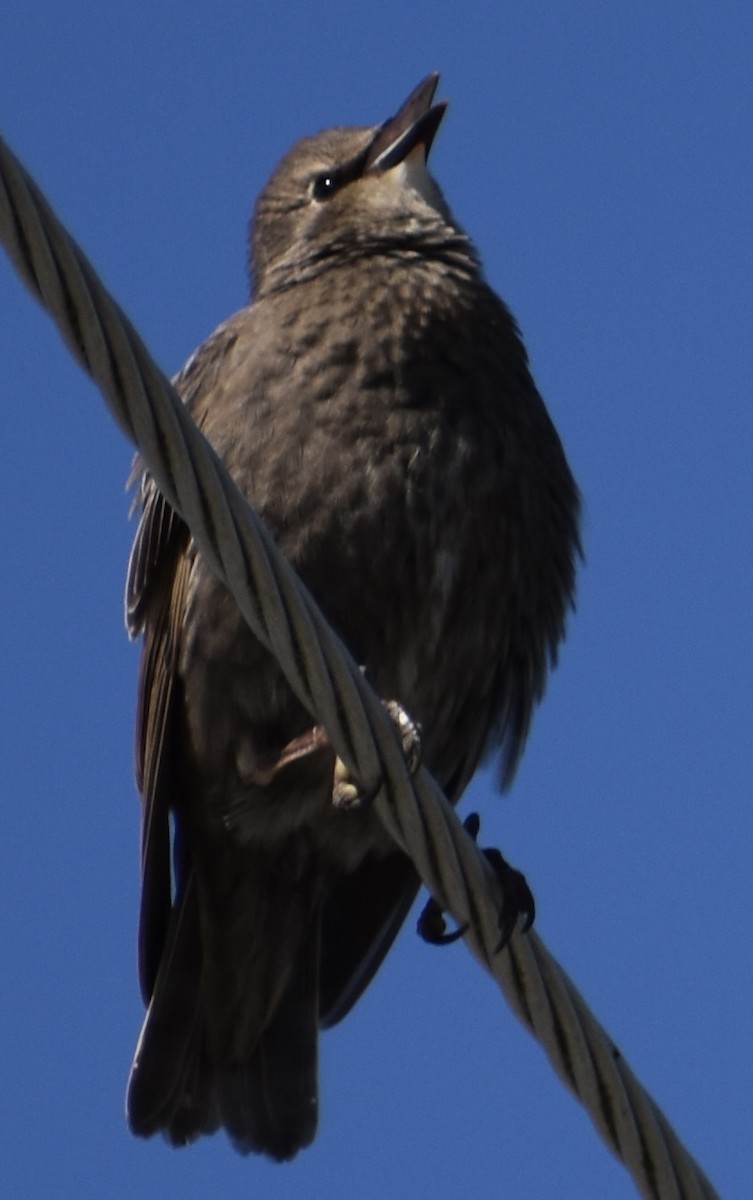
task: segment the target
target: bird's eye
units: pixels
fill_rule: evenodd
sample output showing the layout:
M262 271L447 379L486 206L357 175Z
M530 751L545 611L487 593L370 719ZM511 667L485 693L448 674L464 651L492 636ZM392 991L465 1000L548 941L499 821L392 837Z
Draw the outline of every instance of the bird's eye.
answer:
M328 199L342 186L342 180L336 172L332 171L323 171L314 177L311 188L311 193L314 199L321 201Z

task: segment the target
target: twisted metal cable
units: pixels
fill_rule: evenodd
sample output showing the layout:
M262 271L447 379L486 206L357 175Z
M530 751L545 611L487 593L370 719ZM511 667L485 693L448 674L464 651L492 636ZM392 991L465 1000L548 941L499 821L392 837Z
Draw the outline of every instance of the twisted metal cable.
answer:
M409 777L395 727L348 652L323 619L318 608L187 413L172 386L153 361L132 325L114 302L29 175L0 138L0 236L21 278L52 316L73 354L98 384L116 421L140 452L159 488L190 528L201 553L230 590L255 635L275 655L292 689L327 732L335 749L366 790L378 789L374 806L394 840L409 855L427 888L467 931L465 939L473 953L498 982L514 1012L541 1043L556 1072L586 1108L603 1140L631 1173L640 1194L648 1200L713 1200L718 1195L588 1008L571 981L535 933L515 933L507 947L498 954L500 885L484 856L466 832L440 789L424 769Z

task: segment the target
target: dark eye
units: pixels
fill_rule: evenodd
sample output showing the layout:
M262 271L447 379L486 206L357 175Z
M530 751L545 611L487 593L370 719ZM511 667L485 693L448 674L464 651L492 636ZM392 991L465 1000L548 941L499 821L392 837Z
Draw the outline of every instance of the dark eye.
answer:
M314 177L312 184L311 193L314 199L321 201L328 199L342 186L342 180L338 174L334 171L324 171Z

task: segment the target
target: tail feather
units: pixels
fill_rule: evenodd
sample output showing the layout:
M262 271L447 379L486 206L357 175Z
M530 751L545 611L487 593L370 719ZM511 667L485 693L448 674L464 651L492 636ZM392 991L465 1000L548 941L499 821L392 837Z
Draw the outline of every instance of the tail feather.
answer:
M236 1148L242 1153L262 1152L278 1160L287 1160L314 1140L318 1116L317 1054L318 1046L318 984L319 942L317 921L307 941L304 954L272 1022L263 1033L248 1063L217 1072L217 1090L220 1118Z
M287 986L271 1020L258 1040L248 1062L218 1070L216 1077L219 1116L236 1149L243 1153L263 1153L279 1160L289 1159L312 1142L317 1131L318 1111L319 969L320 919L318 910L307 914L308 927Z
M136 1135L147 1137L161 1131L170 1143L180 1147L224 1125L235 1147L242 1153L259 1152L278 1160L290 1159L315 1137L318 1113L317 1074L319 999L320 916L318 902L307 910L290 959L284 988L267 1022L239 1061L219 1060L211 1047L216 1044L205 1009L206 993L202 986L203 950L197 883L191 875L171 919L162 959L134 1059L127 1091L128 1125Z
M201 1094L196 1090L201 1086L201 1044L200 989L201 955L195 882L191 876L188 881L181 901L173 910L162 960L135 1054L127 1089L127 1116L132 1133L146 1137L169 1128L180 1111L182 1133L170 1138L180 1145L191 1140L205 1130L198 1117L187 1121L189 1111L201 1113L204 1121L209 1121L208 1089L204 1080Z

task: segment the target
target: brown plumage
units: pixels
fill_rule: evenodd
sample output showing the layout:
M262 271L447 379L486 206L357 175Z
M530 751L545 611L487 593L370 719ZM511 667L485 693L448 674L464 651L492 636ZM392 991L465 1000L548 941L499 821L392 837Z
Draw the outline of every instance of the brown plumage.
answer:
M431 76L384 127L334 130L303 141L285 158L258 201L252 228L253 301L213 333L175 380L186 405L382 697L397 699L422 724L423 760L454 803L487 752L500 751L503 783L512 778L572 601L579 498L558 438L530 375L514 319L484 281L476 254L424 165L445 106L431 106L437 79ZM367 985L399 929L419 884L412 865L391 843L368 803L348 813L332 806L333 755L325 746L285 762L285 748L313 725L272 660L248 629L227 592L196 553L189 531L143 474L141 517L128 571L128 630L144 637L137 743L138 777L144 808L140 969L147 1014L129 1083L128 1120L138 1135L162 1131L177 1145L224 1125L237 1148L287 1159L312 1140L317 1126L317 1029L342 1019Z

